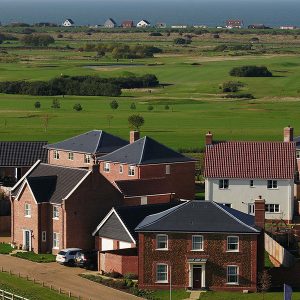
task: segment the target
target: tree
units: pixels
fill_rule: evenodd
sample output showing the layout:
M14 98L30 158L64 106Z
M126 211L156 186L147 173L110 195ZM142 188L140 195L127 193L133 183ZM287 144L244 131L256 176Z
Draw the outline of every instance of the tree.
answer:
M128 120L130 127L136 130L139 130L141 126L143 126L145 122L144 118L141 115L135 114L130 116L129 115Z
M136 108L136 106L134 102L132 104L131 102L130 108L131 110L135 110Z
M114 100L110 102L110 106L112 110L114 110L118 109L119 105L117 101L115 100Z
M73 107L73 109L77 111L81 111L83 109L80 103L76 103Z
M267 270L263 270L259 275L259 291L263 294L263 298L264 300L264 295L271 287L271 277Z
M24 36L22 40L24 44L28 46L39 47L46 47L50 44L54 43L55 41L52 36L43 34L35 34L33 35L32 34Z
M111 121L112 121L114 117L111 115L107 115L106 118L107 118L109 129L111 125Z
M165 110L169 110L170 106L169 108L169 105L165 105L164 109L165 107Z
M147 111L152 111L154 108L150 103L147 108L149 110Z
M59 100L55 98L56 99L53 99L52 103L51 108L57 109L60 108L60 101Z
M231 70L229 74L232 76L241 77L271 77L274 75L264 66L243 66L241 67L236 67Z
M41 103L38 101L37 100L34 104L35 108L38 109L41 107Z
M49 115L47 114L43 116L42 117L42 122L44 129L45 133L47 131L49 123Z

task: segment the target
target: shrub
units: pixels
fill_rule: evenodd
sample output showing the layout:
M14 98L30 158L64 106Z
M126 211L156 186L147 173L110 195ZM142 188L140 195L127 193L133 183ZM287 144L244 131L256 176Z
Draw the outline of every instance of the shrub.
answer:
M57 38L63 38L63 34L59 34L58 33Z
M165 107L165 110L169 110L170 109L169 105L165 105L164 109Z
M124 278L127 279L133 280L138 279L138 275L134 273L126 273L125 275L124 273Z
M78 103L74 105L73 108L73 109L77 111L81 111L83 109L80 103Z
M158 32L152 32L148 35L151 36L162 36L162 33Z
M149 112L150 111L151 111L155 108L153 106L149 104L147 108Z
M241 67L236 67L231 70L229 74L232 76L241 77L272 77L272 73L264 66L243 66Z
M38 101L37 100L34 104L35 108L38 109L41 107L41 103Z
M143 126L145 122L144 118L141 115L135 114L128 117L129 126L134 129L137 130L138 130Z
M226 98L241 99L255 99L255 98L252 94L248 93L245 93L241 94L229 94L223 97Z
M53 99L52 103L51 108L57 109L60 108L60 101L57 99Z
M222 85L222 90L224 93L231 92L235 92L239 91L239 88L244 86L245 85L241 82L227 81L229 82L224 82Z
M28 35L22 38L22 42L26 45L28 46L39 47L46 47L50 44L54 43L55 42L52 36L48 35L36 34L34 35Z
M191 43L191 39L179 38L177 38L174 40L174 44L180 45L184 45L189 44Z
M110 103L110 105L111 109L115 110L118 109L119 105L117 101L116 100L112 100Z
M133 101L133 103L131 103L130 108L131 110L135 110L136 109L136 105Z

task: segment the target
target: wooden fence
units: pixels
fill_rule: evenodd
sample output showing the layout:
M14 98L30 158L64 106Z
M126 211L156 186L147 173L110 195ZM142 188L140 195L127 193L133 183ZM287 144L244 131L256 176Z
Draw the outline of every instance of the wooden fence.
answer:
M19 296L15 294L13 294L4 290L0 289L0 299L3 300L28 300L30 299Z

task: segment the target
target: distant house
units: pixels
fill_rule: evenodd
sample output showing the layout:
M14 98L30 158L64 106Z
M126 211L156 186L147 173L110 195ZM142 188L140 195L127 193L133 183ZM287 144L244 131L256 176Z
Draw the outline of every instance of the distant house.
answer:
M271 27L269 27L263 24L252 24L248 26L248 29L271 29Z
M243 26L243 21L241 20L227 20L226 23L226 28L231 29L238 28L242 28Z
M133 28L134 27L134 23L133 20L125 20L127 21L123 21L121 26L124 28Z
M74 21L71 19L66 19L63 23L62 25L65 27L71 27L75 25Z
M176 29L185 29L189 26L185 25L172 25L171 28Z
M280 26L280 29L283 30L294 30L298 28L295 26Z
M163 22L157 22L155 26L157 28L166 28L167 26L167 24Z
M150 27L151 25L149 21L145 20L141 20L141 21L137 23L137 27L140 28Z
M110 18L104 23L104 27L107 28L113 28L117 27L117 23L111 18Z

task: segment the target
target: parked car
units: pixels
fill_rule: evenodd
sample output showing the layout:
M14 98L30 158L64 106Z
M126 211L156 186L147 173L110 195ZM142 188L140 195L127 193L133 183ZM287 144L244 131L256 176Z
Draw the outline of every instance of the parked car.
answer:
M96 270L97 268L98 263L97 261L98 255L98 251L96 250L83 250L79 252L78 252L75 257L75 266L83 268L92 270Z
M56 257L56 262L57 262L64 265L74 265L75 261L75 257L78 252L82 250L79 248L66 248L68 249L63 249L60 251L59 252Z

